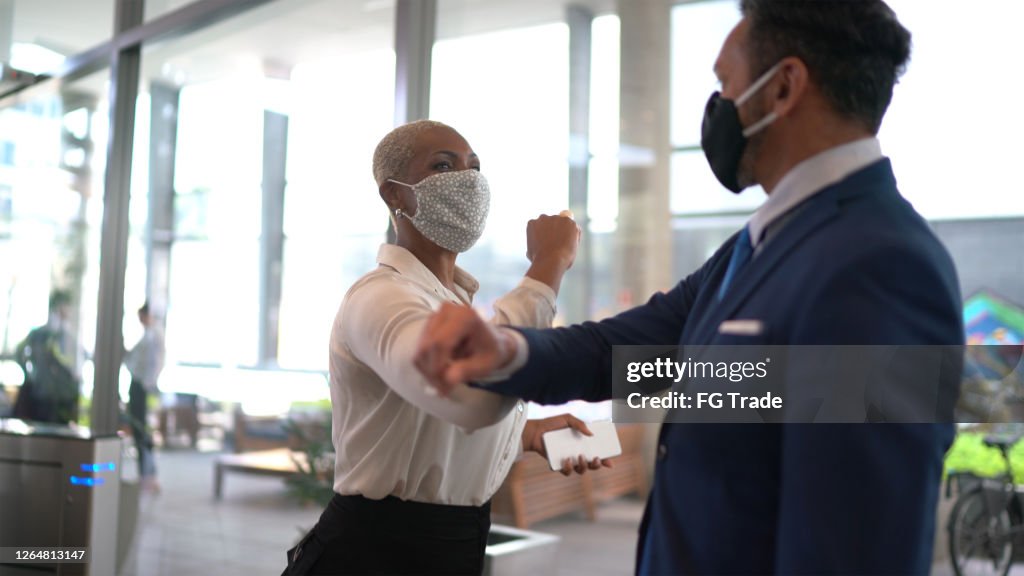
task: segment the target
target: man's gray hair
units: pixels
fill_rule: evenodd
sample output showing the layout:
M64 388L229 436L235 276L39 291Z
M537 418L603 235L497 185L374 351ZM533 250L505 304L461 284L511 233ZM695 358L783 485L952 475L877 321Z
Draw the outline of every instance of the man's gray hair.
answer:
M408 162L412 159L415 153L414 147L417 137L424 131L435 128L447 128L454 131L451 127L440 122L429 120L417 120L395 128L382 139L375 149L372 165L374 177L378 186L390 179L400 180L406 172Z

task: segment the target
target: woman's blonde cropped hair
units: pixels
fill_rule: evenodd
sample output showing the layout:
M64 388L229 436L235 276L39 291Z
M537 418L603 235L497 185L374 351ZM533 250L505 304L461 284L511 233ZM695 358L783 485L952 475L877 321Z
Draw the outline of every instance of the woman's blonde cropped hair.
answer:
M413 157L415 152L414 147L417 136L427 130L435 128L447 128L454 131L452 128L440 122L429 120L419 120L399 126L386 135L377 146L374 153L372 165L374 177L378 187L389 179L401 180L406 172L407 164Z

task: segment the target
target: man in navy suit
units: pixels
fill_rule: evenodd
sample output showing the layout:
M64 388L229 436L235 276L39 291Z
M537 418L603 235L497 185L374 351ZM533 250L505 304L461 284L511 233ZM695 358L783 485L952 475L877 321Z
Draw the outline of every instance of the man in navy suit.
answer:
M950 257L924 221L899 194L889 160L882 156L876 135L910 51L910 35L883 1L741 0L742 20L726 39L714 67L722 86L705 109L702 143L710 165L722 184L735 192L759 183L769 196L747 224L698 269L666 293L656 294L645 304L605 320L552 330L493 329L465 307L446 305L426 323L417 358L419 368L443 394L461 383L500 379L484 386L495 392L550 404L576 399L599 401L611 398L612 346L647 344L882 345L960 345L963 341L958 282ZM950 424L663 424L660 434L654 484L641 527L637 558L638 574L762 574L766 573L925 574L930 570L936 505L944 455L954 435Z

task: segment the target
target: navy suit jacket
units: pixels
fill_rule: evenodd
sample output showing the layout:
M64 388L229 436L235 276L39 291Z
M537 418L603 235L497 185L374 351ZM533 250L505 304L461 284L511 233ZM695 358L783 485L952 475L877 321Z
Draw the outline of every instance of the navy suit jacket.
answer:
M614 345L667 344L872 345L903 344L963 344L961 301L955 269L949 256L926 223L899 194L889 161L883 158L809 198L736 277L722 302L715 299L737 236L727 241L704 265L666 293L656 294L645 304L602 321L549 330L521 330L529 345L529 361L507 381L486 385L489 390L552 405L575 399L597 401L611 398L611 352ZM925 574L930 570L936 506L944 456L955 434L950 424L664 424L661 429L654 484L640 529L637 571L651 574L880 573ZM717 331L723 319L759 319L766 329L754 337L725 336Z

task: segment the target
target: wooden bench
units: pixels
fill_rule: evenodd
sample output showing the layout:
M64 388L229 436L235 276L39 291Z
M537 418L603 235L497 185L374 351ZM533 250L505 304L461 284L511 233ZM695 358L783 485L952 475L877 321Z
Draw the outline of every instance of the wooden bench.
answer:
M233 445L234 451L238 453L286 448L293 450L302 450L304 444L308 439L331 443L331 421L329 412L315 413L292 413L269 416L257 416L244 413L240 406L236 406L233 417L234 423Z
M217 457L214 472L214 498L219 501L222 496L224 475L228 472L243 474L287 478L298 475L300 471L295 461L304 466L306 455L301 452L294 452L287 448L276 449L236 454L225 454Z

